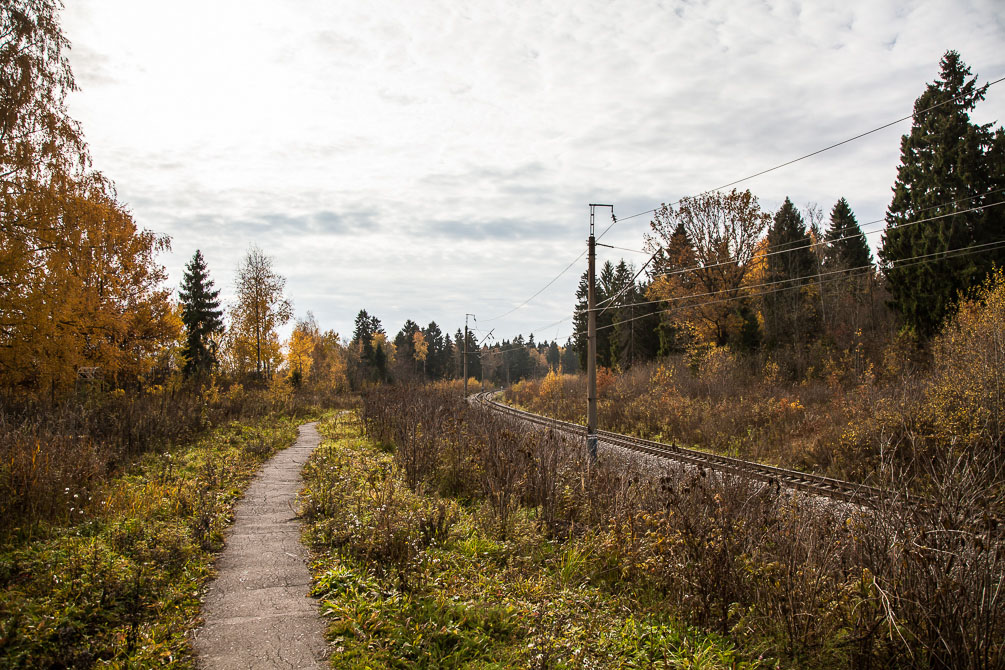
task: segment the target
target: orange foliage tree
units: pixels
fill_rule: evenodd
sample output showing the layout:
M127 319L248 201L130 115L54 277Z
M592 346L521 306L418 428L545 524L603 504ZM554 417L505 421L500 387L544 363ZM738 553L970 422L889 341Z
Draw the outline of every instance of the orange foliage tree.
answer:
M664 205L657 212L651 224L652 233L646 236L647 250L658 254L648 295L652 299L666 301L670 307L670 318L678 323L692 323L701 338L720 344L739 338L744 325L743 297L759 241L771 220L770 215L761 211L757 199L749 190L741 192L734 189L728 193L715 192L681 199L676 208Z
M4 103L0 107L0 385L32 393L56 396L71 389L80 368L97 368L104 379L120 386L140 383L165 359L164 351L176 344L180 328L178 314L161 285L166 276L155 255L169 248L168 238L138 229L129 212L118 202L111 182L88 169L89 159L78 125L66 114L65 95L76 87L64 50L69 46L56 21L60 4L51 0L11 0L0 7L0 94Z

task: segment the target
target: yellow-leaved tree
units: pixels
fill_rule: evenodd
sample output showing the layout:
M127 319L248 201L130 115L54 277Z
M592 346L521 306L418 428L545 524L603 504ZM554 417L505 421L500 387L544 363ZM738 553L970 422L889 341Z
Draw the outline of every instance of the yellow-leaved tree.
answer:
M253 245L240 264L236 281L237 297L230 309L230 335L227 341L230 350L227 357L236 373L245 375L253 371L258 378L268 377L278 368L282 361L281 346L276 329L289 321L293 312L292 303L283 295L286 279L274 271L272 259L264 254L258 247Z
M315 343L313 333L308 332L300 321L292 332L288 345L287 361L289 369L289 376L291 384L295 387L300 387L310 371L313 363L313 354Z
M741 192L734 189L728 193L713 192L681 199L676 208L665 206L658 210L651 224L652 233L646 236L647 249L655 254L653 280L649 288L649 298L667 302L671 324L692 324L695 333L705 341L721 345L742 339L744 329L755 316L743 299L754 267L753 259L763 234L771 220L770 215L761 211L757 199L749 190Z
M164 358L163 350L177 340L179 323L167 291L161 286L166 276L155 255L168 248L168 238L138 229L129 212L118 202L112 183L88 168L90 162L79 127L65 112L65 95L76 87L64 51L68 45L56 17L61 4L50 0L12 0L0 4L0 289L0 385L54 398L72 389L81 372L119 386L139 385Z
M348 363L349 349L340 339L338 333L331 331L321 331L312 313L308 312L305 319L298 321L291 337L288 360L291 371L291 381L296 370L300 370L302 384L316 393L336 394L347 391L349 387L348 372Z
M421 330L414 332L412 337L413 343L413 355L416 361L422 362L423 374L423 379L425 379L426 371L426 367L425 367L429 346L422 331Z

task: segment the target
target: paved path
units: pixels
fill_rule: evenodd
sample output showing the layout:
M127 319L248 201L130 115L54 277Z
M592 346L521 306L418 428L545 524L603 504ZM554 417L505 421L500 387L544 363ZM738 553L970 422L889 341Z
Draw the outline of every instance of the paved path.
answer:
M306 552L300 542L300 527L295 515L296 496L300 487L302 466L321 440L314 422L300 427L296 444L282 451L265 464L236 508L234 525L227 537L225 549L216 563L218 576L210 585L202 610L205 624L196 634L194 644L200 667L209 670L237 670L281 668L326 668L329 651L323 637L323 626L318 614L316 602L309 597L310 578L305 562Z

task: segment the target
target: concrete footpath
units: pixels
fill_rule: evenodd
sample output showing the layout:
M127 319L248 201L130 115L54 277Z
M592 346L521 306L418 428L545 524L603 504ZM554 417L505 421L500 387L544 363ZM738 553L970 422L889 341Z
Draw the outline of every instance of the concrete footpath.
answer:
M265 464L236 508L234 524L227 536L225 549L215 564L219 574L209 587L202 611L205 624L195 635L194 644L200 667L206 670L238 670L280 668L326 668L329 654L316 601L309 597L310 579L306 564L306 552L300 542L300 527L295 515L296 497L301 484L300 470L321 439L314 422L300 426L296 444L282 451Z

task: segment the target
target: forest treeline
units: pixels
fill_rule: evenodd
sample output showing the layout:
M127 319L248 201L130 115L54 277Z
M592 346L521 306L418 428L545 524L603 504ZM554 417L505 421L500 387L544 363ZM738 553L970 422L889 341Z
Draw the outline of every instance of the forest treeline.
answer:
M278 333L295 315L282 278L268 255L252 245L240 264L233 303L222 306L204 256L196 250L179 288L169 287L157 255L171 247L168 237L140 228L106 176L94 170L80 126L66 113L66 95L75 88L55 3L13 4L4 9L0 72L5 102L0 121L0 190L3 242L0 246L0 385L6 395L53 401L96 388L125 392L171 389L195 380L197 387L218 383L343 391L378 382L453 379L463 375L465 351L469 376L502 385L560 370L571 373L585 365L585 276L579 286L575 336L563 344L524 337L486 342L481 332L449 332L433 321L423 328L409 319L392 338L378 319L361 309L350 338L322 328L308 311L284 342ZM788 198L774 215L763 211L750 191L713 192L657 209L645 242L654 259L641 274L624 262L604 265L598 275L598 364L624 370L637 363L675 354L703 356L713 347L728 347L735 352L786 351L780 358L797 378L820 366L824 351L922 344L936 332L962 293L976 286L1005 258L1005 208L999 207L1005 187L1005 130L971 123L969 114L986 93L955 51L942 59L940 77L916 100L914 127L902 140L901 161L876 265L849 202L840 197L827 216L814 205L801 212Z
M603 264L597 279L598 365L623 371L635 364L670 355L686 355L699 362L718 346L736 353L763 353L773 357L794 380L821 370L833 352L864 351L877 362L889 346L901 351L919 350L937 333L960 299L981 285L993 268L1005 265L1005 129L971 122L970 114L987 92L954 50L942 57L940 75L915 102L912 130L901 139L901 160L885 220L876 260L849 201L839 196L827 214L812 202L801 211L788 197L775 213L763 211L751 191L711 192L688 198L656 210L644 243L653 260L640 271L624 261ZM584 272L578 287L573 346L585 365L587 318L587 277Z

